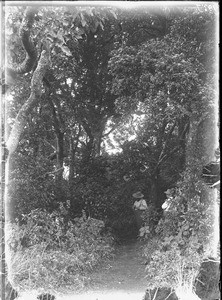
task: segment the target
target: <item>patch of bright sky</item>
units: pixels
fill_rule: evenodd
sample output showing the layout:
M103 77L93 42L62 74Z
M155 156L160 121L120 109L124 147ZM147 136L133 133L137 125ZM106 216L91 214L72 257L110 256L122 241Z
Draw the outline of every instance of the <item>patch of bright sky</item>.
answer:
M136 114L132 114L131 119L130 121L123 125L119 125L124 129L120 132L126 132L126 135L121 138L122 139L122 143L126 141L131 141L137 138L140 125L141 125L145 118L145 114L140 115ZM122 152L122 148L121 148L119 143L115 140L115 134L118 134L120 131L118 128L109 134L104 140L105 151L109 154L114 154ZM107 131L111 130L112 126L111 127L111 122L108 122L107 125L106 131ZM108 141L109 139L110 141L113 146L112 148L109 144Z
M126 140L130 141L134 140L137 136L137 132L139 128L139 126L144 119L145 118L145 114L140 115L136 114L133 114L130 122L124 125L123 127L127 130L127 134L125 138L125 142ZM119 134L118 133L118 127L117 129L110 133L103 142L105 149L105 151L109 154L113 154L117 153L122 152L122 150L118 142L117 143L114 137L115 133ZM108 121L106 130L107 132L112 129L111 121ZM72 80L71 78L67 78L66 82L71 88ZM133 134L129 134L129 129L134 130L134 133ZM111 144L114 146L112 147L110 146L107 141L110 140ZM123 138L123 143L124 141L124 136ZM128 131L127 129L128 127Z

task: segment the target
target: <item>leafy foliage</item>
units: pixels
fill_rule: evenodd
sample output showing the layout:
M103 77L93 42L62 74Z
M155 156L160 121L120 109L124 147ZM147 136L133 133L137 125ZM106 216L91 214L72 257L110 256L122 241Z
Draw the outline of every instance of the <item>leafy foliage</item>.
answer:
M53 173L53 166L51 162L42 156L38 157L34 161L30 154L23 153L14 158L13 162L12 171L10 174L10 185L9 190L10 196L12 200L11 207L14 217L15 218L20 218L23 213L27 214L31 212L31 210L36 209L40 207L50 210L56 208L53 203L55 195L56 188L54 180L54 175L50 173L50 169ZM25 144L23 150L25 152Z
M204 144L209 142L212 137L213 132L206 138L201 128L201 121L206 116L213 122L213 117L211 113L211 108L213 103L213 99L210 95L207 100L204 94L209 92L213 87L210 83L205 81L207 76L210 72L201 58L200 52L196 51L196 55L195 69L189 71L189 64L193 69L194 48L199 46L198 38L191 42L192 37L184 32L174 36L175 40L179 37L177 45L176 40L174 46L182 47L178 54L183 55L183 59L174 65L177 68L183 65L183 62L187 61L182 76L185 86L175 84L175 98L171 96L174 86L174 81L171 77L170 84L170 89L164 93L169 95L169 109L173 104L174 108L172 111L175 117L187 115L190 128L185 148L186 158L186 169L180 174L180 178L174 188L167 191L167 201L168 207L158 225L155 229L157 236L153 244L153 249L147 246L144 251L149 263L147 267L147 273L150 285L150 289L161 287L166 287L173 288L177 296L181 299L185 299L189 297L199 298L195 293L195 279L199 273L201 265L205 257L215 256L215 239L214 235L215 217L215 208L216 202L215 191L210 191L202 181L201 177L203 161L208 157L211 157L212 148L203 146ZM186 22L189 17L192 24L195 21L192 14L191 16L175 20L181 31L180 22ZM186 97L190 92L195 95L195 100L190 93L189 99L183 98L183 88L187 88ZM196 23L196 25L191 33L201 30ZM173 24L172 29L172 33L176 34L177 30ZM208 18L212 22L211 13L209 13ZM174 68L173 77L178 73ZM185 79L188 74L194 77ZM202 14L198 16L202 21ZM164 70L159 73L164 75ZM176 98L176 94L181 96ZM167 67L171 66L168 62Z
M113 250L112 245L112 238L101 235L104 227L104 222L93 218L88 218L83 214L81 218L76 218L74 223L66 220L67 211L62 204L59 211L55 211L50 214L43 210L38 209L33 211L28 215L24 215L23 220L24 224L14 224L9 226L8 236L9 235L8 245L10 249L10 275L14 285L24 290L28 289L32 289L61 292L76 291L84 287L88 280L88 274L94 267L109 258L110 258Z
M155 242L151 253L149 246L145 247L144 252L149 262L147 269L147 276L149 277L150 289L161 286L173 288L179 296L181 292L185 293L184 289L192 291L195 285L195 279L199 272L201 264L204 258L214 256L214 215L213 202L215 201L214 192L211 192L211 198L208 198L207 202L203 202L204 197L201 197L201 192L205 191L206 187L200 180L197 175L187 169L178 183L176 188L167 191L170 206L169 211L166 212L164 217L159 223L155 230L159 241Z
M198 271L199 265L199 258L197 252L196 254L196 249L189 249L190 258L187 254L186 259L188 260L181 259L181 253L179 249L175 243L170 250L172 251L167 251L163 253L157 250L153 256L152 255L152 260L147 268L147 275L149 287L151 290L157 286L161 288L162 287L167 287L175 289L179 284L183 285L184 283L188 284L193 281L194 281Z

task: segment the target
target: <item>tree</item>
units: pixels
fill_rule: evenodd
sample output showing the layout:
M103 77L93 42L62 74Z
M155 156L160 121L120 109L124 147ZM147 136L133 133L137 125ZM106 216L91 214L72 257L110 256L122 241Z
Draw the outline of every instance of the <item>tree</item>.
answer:
M4 159L9 165L9 160L16 149L18 145L20 137L23 131L28 115L42 93L41 88L41 83L49 64L49 50L46 44L42 52L35 68L31 82L31 92L28 99L22 107L17 115L14 125L10 133L9 137L6 136L6 149L5 147ZM33 24L36 9L31 8L27 8L24 17L22 25L20 29L20 34L23 44L23 46L27 54L26 58L20 66L14 69L8 69L7 72L12 78L17 74L22 74L31 71L33 68L37 58L36 51L32 42L30 39L30 30ZM2 259L1 276L1 281L3 288L5 285L5 255L4 226L5 228L4 222L5 218L4 211L4 207L2 204L2 208L1 215L3 220L1 226L1 236L2 240L1 255ZM4 300L5 295L4 294L4 287L1 292L2 299ZM4 197L5 192L5 188L3 187L3 199L7 199ZM10 209L9 208L8 203L6 203L6 210ZM8 132L4 131L4 136ZM3 172L3 176L7 173Z
M197 283L200 270L200 266L204 266L204 261L211 257L215 261L218 255L217 250L218 244L217 237L215 240L215 207L217 207L217 191L206 186L201 179L202 169L207 162L214 160L214 155L217 144L217 129L215 109L216 90L214 78L215 72L213 67L208 68L208 63L202 61L202 54L206 55L205 48L206 44L216 45L216 39L215 35L202 37L198 44L198 39L194 41L194 45L202 48L201 52L196 51L199 68L197 73L198 79L197 83L195 87L196 95L190 104L189 117L189 129L185 145L185 169L181 175L181 179L177 182L176 187L168 191L168 200L171 205L163 220L159 224L157 228L158 235L160 241L159 245L152 255L152 260L147 270L150 277L150 282L154 284L151 288L161 285L170 287L174 286L176 293L181 299L185 299L189 296L195 299L199 299L194 292L194 288ZM199 33L207 22L209 31L214 28L215 16L213 12L205 7L204 12L196 11L188 17L183 18L176 20L175 24L174 33L179 29L180 37L182 26L179 25L189 20L189 24L193 24L193 31L182 31L185 37L186 53L186 57L194 57L192 49L188 47L188 42L193 34ZM178 256L178 261L182 262L182 267L175 262L174 268L172 264L172 256ZM215 290L210 289L206 291L207 299L216 294ZM196 24L197 16L203 23L202 27ZM209 57L210 61L215 61L216 57ZM163 266L163 271L157 272L159 267ZM198 296L202 293L198 288ZM170 268L166 267L171 261ZM158 273L152 274L153 269ZM202 19L203 15L208 18Z
M114 78L112 87L112 91L118 95L117 103L120 112L125 111L125 114L133 114L136 110L140 111L146 116L143 126L138 134L140 143L144 143L144 146L147 150L147 156L151 156L153 161L147 171L152 179L153 201L159 209L163 202L164 197L156 194L161 184L160 181L164 174L162 167L169 170L168 162L173 156L178 155L177 165L180 173L184 165L185 143L189 127L189 118L193 99L197 99L199 93L198 88L200 84L198 77L199 70L201 66L197 64L193 65L190 59L185 60L185 56L183 53L183 43L181 39L175 40L169 35L159 40L151 40L137 49L134 47L124 47L115 52L110 63L110 68ZM170 47L173 43L174 48ZM145 163L149 164L148 159Z

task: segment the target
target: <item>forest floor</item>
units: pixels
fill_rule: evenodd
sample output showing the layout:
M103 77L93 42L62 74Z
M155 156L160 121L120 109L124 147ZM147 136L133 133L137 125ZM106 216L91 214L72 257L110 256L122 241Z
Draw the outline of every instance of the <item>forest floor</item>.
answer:
M113 258L106 264L93 271L90 275L90 282L85 293L78 294L79 299L94 300L125 300L123 299L132 300L143 300L147 286L147 282L145 276L145 260L142 256L142 243L137 240L131 240L129 241L125 241L116 247L115 254ZM64 297L60 299L69 300L73 299L77 300L76 296L72 298Z
M132 240L123 243L116 248L116 252L114 258L107 264L95 271L91 275L91 280L90 289L94 291L113 291L115 290L131 292L130 291L145 292L147 286L147 282L145 276L145 260L142 256L142 243L136 240Z
M117 246L113 258L107 263L99 267L90 274L90 282L84 292L77 294L72 294L60 297L56 296L56 300L120 300L143 300L147 286L147 281L145 277L145 260L142 256L142 242L135 240L129 240L131 241L126 241Z

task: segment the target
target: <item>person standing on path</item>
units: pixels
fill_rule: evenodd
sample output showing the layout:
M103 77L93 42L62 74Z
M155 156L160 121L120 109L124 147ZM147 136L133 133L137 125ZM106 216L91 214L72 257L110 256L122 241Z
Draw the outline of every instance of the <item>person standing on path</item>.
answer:
M143 215L144 211L148 208L147 204L144 198L144 196L141 192L137 192L133 194L133 198L138 199L134 202L133 207L135 216L138 229L139 230L143 225L144 220L143 219Z

